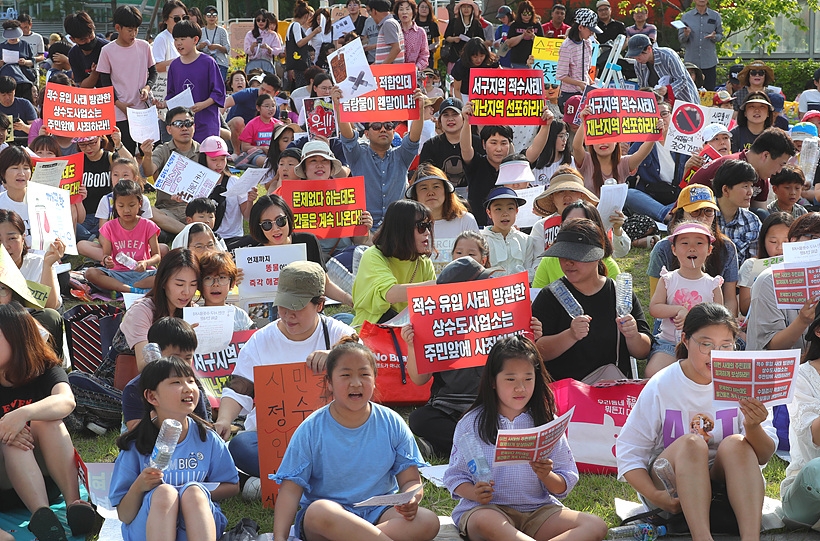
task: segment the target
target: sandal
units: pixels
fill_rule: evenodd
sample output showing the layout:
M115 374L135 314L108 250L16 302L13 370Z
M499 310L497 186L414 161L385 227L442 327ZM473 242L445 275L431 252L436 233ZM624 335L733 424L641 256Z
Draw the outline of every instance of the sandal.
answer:
M78 500L67 506L66 515L68 524L71 530L73 536L83 536L91 532L96 525L97 519L97 514L95 509L90 502L82 500Z
M48 507L42 507L33 513L28 526L29 531L40 541L66 541L67 539L65 531L60 521L53 511Z

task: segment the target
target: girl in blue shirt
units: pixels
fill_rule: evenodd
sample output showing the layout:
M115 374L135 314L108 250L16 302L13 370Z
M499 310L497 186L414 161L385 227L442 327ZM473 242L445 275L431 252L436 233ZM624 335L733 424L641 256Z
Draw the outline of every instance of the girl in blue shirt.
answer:
M139 424L132 430L120 436L117 443L121 451L115 463L109 495L111 504L116 506L124 540L166 539L215 541L223 535L228 521L215 502L235 495L239 492L238 473L226 445L207 423L192 413L200 399L193 369L189 363L173 356L149 363L142 371L140 381L145 413ZM170 418L178 420L184 426L177 446L167 469L163 471L149 466L150 457L163 421ZM218 484L211 491L203 483ZM151 418L152 409L157 415Z

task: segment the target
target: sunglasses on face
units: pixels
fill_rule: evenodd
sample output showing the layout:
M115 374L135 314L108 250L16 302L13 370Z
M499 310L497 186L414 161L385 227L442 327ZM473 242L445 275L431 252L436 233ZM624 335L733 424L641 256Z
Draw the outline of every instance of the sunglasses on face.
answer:
M206 17L216 17L219 15L215 12L210 12L205 14Z
M752 76L764 76L766 72L763 70L752 70L748 73Z
M556 89L560 88L560 84L551 84L547 85L549 89Z
M185 120L177 120L173 121L170 125L177 128L184 128L182 127L188 128L192 127L194 125L194 121L189 119Z
M256 21L258 23L266 22L268 20L264 18L257 18Z
M384 128L385 130L390 131L394 129L395 125L393 122L374 122L369 125L370 129L376 131L380 131Z
M415 226L419 234L424 234L426 230L432 232L433 222L429 220L416 221Z
M532 16L532 12L528 11L525 11L521 13L522 16L526 16L527 17Z
M280 229L286 226L288 222L286 216L279 216L274 220L264 220L260 222L260 226L263 231L270 231L273 227L274 223Z
M183 15L185 16L176 16L172 17L172 20L176 23L178 23L182 20L189 20L189 16L187 15Z

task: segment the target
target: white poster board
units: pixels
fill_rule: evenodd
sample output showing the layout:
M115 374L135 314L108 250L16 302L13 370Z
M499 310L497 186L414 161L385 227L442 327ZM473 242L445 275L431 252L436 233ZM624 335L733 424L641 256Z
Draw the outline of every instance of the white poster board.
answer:
M376 82L369 65L362 44L361 40L355 40L334 51L328 58L331 74L336 85L342 89L342 103L377 89Z
M197 346L196 353L202 354L220 351L224 350L230 343L234 333L234 317L235 309L232 305L225 306L191 307L183 307L183 319L194 327L197 338Z
M184 201L189 202L193 199L203 197L208 197L220 179L220 174L187 158L176 152L172 153L162 170L159 174L154 185L155 188L171 195L179 195Z
M293 262L307 260L306 245L302 244L292 244L288 245L254 247L252 248L240 248L235 251L237 267L244 270L244 278L239 287L239 295L241 299L254 298L272 299L278 287L279 274L284 267Z
M27 199L31 236L31 249L45 251L56 238L60 238L65 244L65 254L78 255L76 244L75 228L71 217L70 194L67 190L30 182L27 191Z
M714 123L720 124L728 127L732 119L733 110L713 107L705 107L701 105L676 100L672 114L667 122L669 126L664 146L670 151L689 155L696 155L700 152L703 145L702 130L707 126Z

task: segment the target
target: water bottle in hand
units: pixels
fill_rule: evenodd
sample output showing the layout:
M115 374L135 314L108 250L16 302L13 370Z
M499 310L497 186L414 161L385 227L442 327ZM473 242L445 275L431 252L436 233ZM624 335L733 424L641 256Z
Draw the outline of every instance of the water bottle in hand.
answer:
M489 482L492 478L492 471L485 457L480 444L474 435L467 433L461 437L458 443L459 448L467 461L467 465L475 483L482 482Z
M122 265L130 270L134 270L137 265L137 261L129 256L123 252L118 252L115 257L115 260Z
M143 354L143 359L146 364L159 360L162 356L160 346L156 343L150 342L145 345L142 350Z
M161 470L165 470L169 465L182 431L182 424L178 421L174 419L165 419L160 429L149 463L150 467Z
M617 275L616 282L616 310L619 317L625 316L631 313L632 309L633 282L632 275L629 273L622 272Z
M563 282L563 281L559 279L551 283L548 287L549 289L569 315L573 318L579 317L584 314L583 308L575 298Z
M665 489L672 498L677 498L678 494L676 490L676 479L674 469L666 458L658 458L653 465L653 469L658 477L664 485Z

